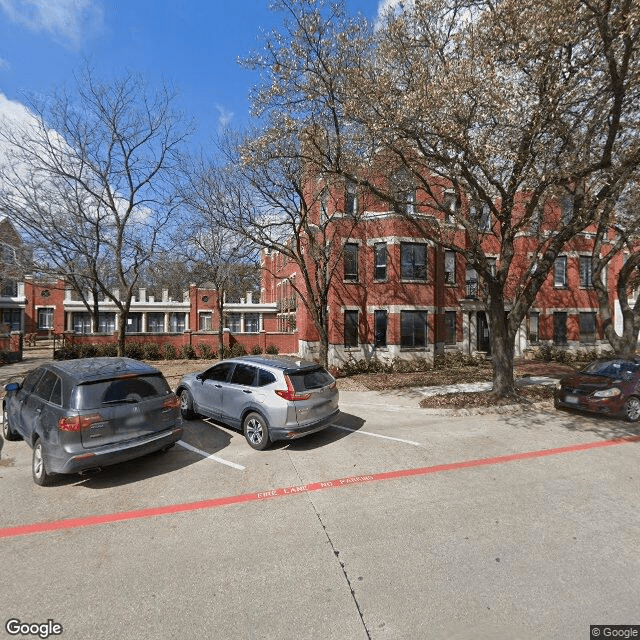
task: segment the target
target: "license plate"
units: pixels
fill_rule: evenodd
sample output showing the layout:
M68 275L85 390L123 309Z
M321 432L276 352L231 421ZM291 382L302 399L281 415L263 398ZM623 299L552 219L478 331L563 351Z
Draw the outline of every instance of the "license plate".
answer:
M565 402L571 404L577 404L579 401L579 397L574 395L569 395L565 396Z

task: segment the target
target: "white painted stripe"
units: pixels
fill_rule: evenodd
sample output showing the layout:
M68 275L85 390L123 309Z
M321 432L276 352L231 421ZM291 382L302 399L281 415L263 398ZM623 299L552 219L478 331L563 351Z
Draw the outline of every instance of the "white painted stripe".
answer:
M181 440L176 443L184 448L189 450L202 456L207 459L226 465L239 470L245 470L245 467L240 465L223 459L217 456L210 454L184 442Z
M422 447L423 445L417 442L412 441L373 433L364 431L357 429L353 429L339 425L332 424L328 426L359 434L366 435L381 438L404 443L416 446Z
M398 405L387 405L367 403L358 403L343 401L340 406L354 407L358 407L375 408L376 411L399 412L406 412L410 408L416 408Z

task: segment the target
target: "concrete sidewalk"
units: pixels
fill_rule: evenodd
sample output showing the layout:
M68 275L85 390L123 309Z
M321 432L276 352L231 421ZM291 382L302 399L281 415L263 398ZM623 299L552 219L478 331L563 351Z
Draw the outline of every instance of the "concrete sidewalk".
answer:
M49 347L38 347L34 348L25 348L23 352L23 360L19 362L4 365L0 366L0 387L3 387L10 382L23 378L30 370L42 364L53 360L53 349Z

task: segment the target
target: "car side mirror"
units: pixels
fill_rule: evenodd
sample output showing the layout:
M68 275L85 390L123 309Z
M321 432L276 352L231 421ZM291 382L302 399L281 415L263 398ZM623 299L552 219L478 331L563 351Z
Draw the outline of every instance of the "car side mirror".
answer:
M203 376L202 374L198 374L194 377L196 377L196 380L198 380L202 382L203 380Z
M21 384L13 382L15 383L10 383L4 386L5 390L7 393L16 392L21 388Z

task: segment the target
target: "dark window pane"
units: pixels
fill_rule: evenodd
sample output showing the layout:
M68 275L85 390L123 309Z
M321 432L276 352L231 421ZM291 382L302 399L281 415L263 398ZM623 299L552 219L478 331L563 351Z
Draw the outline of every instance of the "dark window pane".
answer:
M265 386L274 383L276 380L275 375L270 372L259 368L258 386Z
M375 326L375 347L387 347L387 325L388 319L386 310L376 310L374 314Z
M344 280L358 281L358 244L348 243L344 247Z
M384 280L387 276L387 247L386 243L376 243L374 247L375 257L375 280Z
M232 375L230 382L236 384L247 386L253 386L255 379L256 369L251 366L243 364L237 364Z
M226 381L228 377L230 370L234 367L234 363L223 363L213 367L207 371L204 377L209 380L220 381Z
M410 348L425 348L427 345L427 312L423 311L401 311L401 347Z
M344 340L345 347L358 347L358 311L344 311Z

